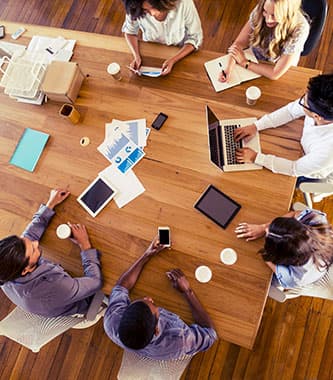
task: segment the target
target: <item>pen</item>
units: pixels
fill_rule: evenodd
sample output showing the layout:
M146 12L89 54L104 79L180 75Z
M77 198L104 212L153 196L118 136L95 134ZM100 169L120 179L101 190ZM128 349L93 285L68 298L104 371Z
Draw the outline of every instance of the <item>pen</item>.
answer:
M219 62L219 65L222 70L222 73L225 78L227 77L227 76L224 70L223 70L221 62Z
M140 76L141 76L141 72L140 71L133 68L129 66L126 66L126 67L136 74Z

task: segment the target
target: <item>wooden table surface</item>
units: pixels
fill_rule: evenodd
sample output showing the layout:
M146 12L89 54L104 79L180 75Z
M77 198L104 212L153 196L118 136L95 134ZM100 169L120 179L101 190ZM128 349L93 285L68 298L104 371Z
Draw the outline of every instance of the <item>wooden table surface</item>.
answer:
M203 63L220 55L214 52L200 51L178 63L169 76L154 79L134 76L125 68L132 58L123 38L37 26L26 25L27 31L16 43L28 44L32 35L61 36L77 40L72 61L77 62L87 76L75 105L82 115L81 124L73 125L58 115L61 104L50 101L42 106L37 106L18 103L1 92L0 137L1 186L0 193L0 235L20 234L41 202L46 201L51 188L69 185L72 196L57 208L57 213L42 239L45 256L60 264L73 275L82 275L78 248L69 241L59 241L54 233L57 225L67 221L85 223L89 232L93 245L102 252L102 268L104 276L104 291L108 293L121 273L145 250L160 225L170 225L172 236L172 248L163 252L146 266L133 292L133 298L149 295L155 299L155 303L177 313L187 322L192 322L190 309L179 293L173 289L165 275L168 269L179 267L183 270L200 299L214 320L219 337L247 348L252 348L258 331L272 274L257 253L264 241L246 242L235 237L234 229L238 223L244 221L262 223L288 211L296 180L266 170L230 173L223 173L209 161L207 131L205 117L205 104L209 105L219 118L259 117L302 95L310 77L317 75L318 71L294 67L277 82L261 78L215 94L204 70ZM113 201L95 218L90 217L75 199L109 163L96 149L104 138L105 124L114 118L122 120L146 118L148 127L160 111L170 116L160 131L151 130L145 156L133 169L147 191L120 210ZM241 204L242 208L225 231L194 209L193 205L209 184L213 184ZM9 164L10 158L25 127L48 132L51 136L34 172L30 173ZM261 133L262 152L277 154L294 160L301 155L299 140L303 121L296 121L276 130L269 130ZM175 48L146 43L141 46L144 65L157 65L174 53ZM245 90L250 84L261 87L262 97L254 107L245 104ZM220 250L231 246L238 252L238 261L232 266L223 265L219 259ZM212 280L207 284L198 283L193 276L198 265L208 265L213 271ZM115 81L106 71L108 64L115 61L121 65L123 77L122 81ZM21 25L4 22L7 30L6 40L12 42L9 35ZM86 147L81 147L79 141L82 136L88 136L92 142Z

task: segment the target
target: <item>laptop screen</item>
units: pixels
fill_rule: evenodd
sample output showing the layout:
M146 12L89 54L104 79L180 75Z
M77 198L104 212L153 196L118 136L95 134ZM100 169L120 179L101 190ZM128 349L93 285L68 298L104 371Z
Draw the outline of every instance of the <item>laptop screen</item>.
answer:
M206 116L208 132L209 142L210 160L217 166L222 169L224 162L223 156L221 128L220 127L219 121L216 116L206 104Z

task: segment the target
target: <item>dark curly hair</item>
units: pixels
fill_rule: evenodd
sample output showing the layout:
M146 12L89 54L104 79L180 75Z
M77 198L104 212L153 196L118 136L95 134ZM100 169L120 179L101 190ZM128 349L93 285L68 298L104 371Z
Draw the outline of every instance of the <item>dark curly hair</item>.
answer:
M323 74L310 79L307 88L308 91L307 96L307 100L310 108L316 113L322 117L327 120L333 120L333 74Z
M146 14L145 13L142 6L144 2L145 1L146 1L154 8L160 11L168 11L174 8L178 0L123 0L126 12L134 20L138 18L142 17Z

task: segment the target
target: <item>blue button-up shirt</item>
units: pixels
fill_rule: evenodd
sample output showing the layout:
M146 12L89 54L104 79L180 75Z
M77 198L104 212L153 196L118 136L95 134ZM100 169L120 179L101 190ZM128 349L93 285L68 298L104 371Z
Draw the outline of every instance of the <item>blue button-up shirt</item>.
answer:
M117 284L114 288L110 296L109 305L104 317L104 327L107 334L113 342L127 350L136 352L137 354L154 359L159 360L177 359L185 355L193 355L198 352L208 350L217 338L216 331L212 328L202 327L196 324L188 325L181 320L179 316L162 308L159 308L158 331L158 335L154 335L151 341L145 348L138 350L132 350L123 345L119 337L118 330L120 321L125 310L131 302L127 289Z
M88 310L91 298L102 286L102 276L100 267L99 254L95 248L80 252L84 271L84 276L79 278L72 278L61 266L41 257L38 262L37 268L33 271L12 281L6 282L1 288L10 300L16 305L29 312L42 315L48 317L54 317L62 315L85 314ZM41 206L22 235L32 241L39 241L55 212L44 205Z

